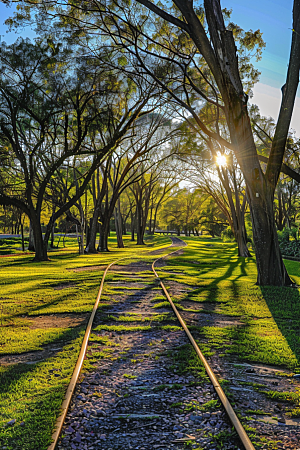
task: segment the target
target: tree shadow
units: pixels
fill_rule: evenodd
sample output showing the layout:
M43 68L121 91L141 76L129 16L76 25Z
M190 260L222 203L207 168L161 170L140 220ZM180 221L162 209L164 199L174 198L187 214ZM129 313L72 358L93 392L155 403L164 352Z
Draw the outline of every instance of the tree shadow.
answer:
M32 449L46 449L51 441L51 436L57 416L60 410L66 388L74 368L74 358L68 358L68 352L72 351L73 347L67 349L67 353L61 356L62 364L57 361L57 357L66 349L61 348L76 342L83 333L84 327L80 326L72 329L66 329L60 336L49 343L53 348L60 347L60 349L53 350L49 356L36 363L19 363L1 367L0 376L0 393L2 410L1 420L4 424L15 418L17 423L12 427L6 426L0 428L0 445L17 450ZM19 424L24 421L23 427Z
M288 287L281 287L265 286L260 288L263 297L277 326L288 345L296 357L297 363L294 368L300 366L300 294L298 288Z

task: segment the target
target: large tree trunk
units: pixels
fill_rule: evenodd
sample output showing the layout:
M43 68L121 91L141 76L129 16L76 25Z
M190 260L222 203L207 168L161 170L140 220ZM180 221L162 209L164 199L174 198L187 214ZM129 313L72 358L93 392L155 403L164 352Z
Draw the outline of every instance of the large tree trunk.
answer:
M43 239L42 232L42 230L39 218L35 215L33 216L31 221L34 239L35 251L35 255L34 260L35 262L44 261L48 261L47 249L47 245L48 241L45 243Z
M98 224L98 220L99 216L100 208L99 206L96 206L94 210L93 216L91 220L90 226L89 241L87 246L85 250L85 253L97 253L96 245L96 241Z
M109 221L105 220L103 224L102 222L100 225L100 233L99 240L98 251L103 252L108 252L108 243L109 225Z
M252 224L257 267L257 285L289 286L293 284L288 274L284 265L279 247L273 208L274 194L274 188L268 181L262 172L257 156L250 123L247 113L246 105L243 110L240 101L236 99L235 104L229 112L229 116L231 116L231 124L234 124L234 135L237 140L237 144L242 154L248 152L248 158L241 158L239 153L239 162L245 178L249 199ZM253 148L252 152L249 149Z
M29 234L29 238L28 249L29 251L33 251L34 253L35 249L34 240L33 229L31 220L30 219Z
M253 235L255 246L256 259L258 272L257 285L263 285L288 286L293 284L287 272L282 259L278 241L276 228L274 220L273 203L273 196L270 194L268 199L266 194L265 199L258 198L254 205L253 202L250 208L251 212L253 231Z

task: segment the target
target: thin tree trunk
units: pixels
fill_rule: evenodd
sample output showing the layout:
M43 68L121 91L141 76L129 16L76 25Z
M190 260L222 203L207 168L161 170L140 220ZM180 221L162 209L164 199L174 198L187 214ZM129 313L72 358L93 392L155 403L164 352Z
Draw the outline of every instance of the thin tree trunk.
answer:
M135 230L136 218L136 214L137 214L135 210L135 214L132 214L131 212L131 241L135 241Z
M100 233L99 240L98 251L103 252L107 252L109 251L108 246L108 238L109 228L108 230L109 221L107 220L105 220L105 222L100 224Z
M23 223L21 223L21 230L22 246L22 250L24 253L25 249L24 236L24 232Z
M53 248L54 248L54 235L55 227L55 223L54 223L51 228L51 236L50 247Z
M100 208L98 205L94 210L93 216L91 220L90 227L90 232L88 245L85 250L86 253L97 253L96 246L97 231L98 225L98 220L99 216Z
M122 223L120 215L120 203L119 198L116 206L114 209L115 226L116 230L117 242L118 248L124 248L124 245L122 237Z

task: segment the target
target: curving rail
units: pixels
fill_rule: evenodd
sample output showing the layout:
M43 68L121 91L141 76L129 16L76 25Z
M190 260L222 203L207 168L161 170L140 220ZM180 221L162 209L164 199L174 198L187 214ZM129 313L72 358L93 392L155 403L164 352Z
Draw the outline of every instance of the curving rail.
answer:
M176 316L184 330L187 336L194 348L198 356L201 360L209 377L218 396L223 405L228 416L231 422L239 436L246 450L255 450L244 428L235 413L232 407L223 390L210 366L193 337L173 302L168 292L160 278L157 273L154 267L157 262L158 261L165 258L170 255L176 253L178 250L175 251L155 260L152 265L152 269L156 277L160 282L160 284Z
M178 249L155 260L152 265L152 269L162 288L176 316L204 366L208 375L219 398L222 403L231 422L238 434L244 446L245 450L255 450L246 432L238 418L218 381L213 371L187 327L172 300L166 288L160 278L155 269L155 265L158 261L178 252ZM56 428L52 436L53 441L47 450L55 450L68 410L80 373L84 359L94 319L100 300L106 275L109 269L118 262L127 258L123 258L112 262L106 268L103 274L97 297L88 323L80 352L77 362L62 405L62 412L56 422ZM186 245L188 244L178 238L172 238L172 244L180 243Z

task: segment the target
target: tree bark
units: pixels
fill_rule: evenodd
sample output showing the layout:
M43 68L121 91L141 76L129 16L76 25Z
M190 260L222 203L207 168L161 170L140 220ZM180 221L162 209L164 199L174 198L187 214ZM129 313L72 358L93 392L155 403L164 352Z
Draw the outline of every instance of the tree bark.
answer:
M33 261L37 262L44 261L48 261L47 249L47 245L48 241L45 243L43 239L41 224L39 218L34 214L32 214L31 222L34 239L35 255L34 259Z
M28 249L29 251L33 251L34 253L35 249L34 238L32 224L31 220L30 219L29 234L29 238Z
M115 224L117 241L118 248L125 248L122 236L123 227L123 223L122 219L120 203L120 197L118 197L114 211Z
M21 223L21 230L22 246L22 250L24 253L25 249L24 236L24 230L23 223Z
M51 228L51 237L50 246L53 250L54 246L54 235L55 227L55 223L54 223Z
M91 220L90 227L89 240L88 245L85 250L85 253L97 253L96 244L97 231L98 225L98 221L100 209L100 205L96 205L94 209L93 215Z
M136 216L136 210L134 215L131 211L131 241L135 241L135 232Z
M101 223L99 229L100 227L100 233L99 240L98 251L103 252L107 252L109 251L108 247L108 243L109 225L109 221L105 221L105 223Z
M143 222L143 218L142 205L138 202L136 206L136 212L137 210L136 217L136 225L137 241L137 245L145 245L144 241Z

